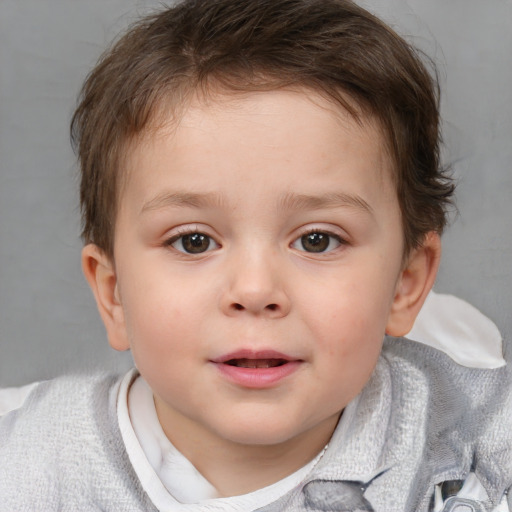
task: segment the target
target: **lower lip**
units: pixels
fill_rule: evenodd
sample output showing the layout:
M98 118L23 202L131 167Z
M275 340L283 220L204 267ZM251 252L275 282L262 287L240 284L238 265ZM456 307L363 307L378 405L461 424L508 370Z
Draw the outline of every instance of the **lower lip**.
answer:
M214 363L223 376L227 378L230 382L243 387L255 389L262 389L269 388L275 385L298 370L301 363L300 361L291 361L280 366L265 368L254 368L238 367L222 363Z

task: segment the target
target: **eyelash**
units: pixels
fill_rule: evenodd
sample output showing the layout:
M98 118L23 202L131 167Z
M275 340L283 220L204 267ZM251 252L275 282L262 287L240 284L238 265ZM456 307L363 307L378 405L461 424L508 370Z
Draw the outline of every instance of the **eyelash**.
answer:
M164 247L172 247L180 253L187 255L201 255L212 250L220 247L220 245L210 236L198 229L184 229L178 229L176 233L164 242ZM191 237L195 235L199 235L197 236L203 237L208 240L208 244L204 250L200 250L196 252L186 250L183 244L187 237ZM181 240L182 249L175 247L175 244ZM211 248L210 247L213 241L214 246L215 247Z
M305 253L310 254L325 254L330 253L336 250L340 247L349 245L348 241L343 238L339 235L323 229L314 228L308 230L302 234L298 237L292 242L291 247ZM324 250L314 251L306 251L303 245L305 238L312 235L324 235L328 237L327 241L328 245ZM333 239L338 244L335 248L328 249L332 242ZM302 250L295 246L295 244L302 244Z

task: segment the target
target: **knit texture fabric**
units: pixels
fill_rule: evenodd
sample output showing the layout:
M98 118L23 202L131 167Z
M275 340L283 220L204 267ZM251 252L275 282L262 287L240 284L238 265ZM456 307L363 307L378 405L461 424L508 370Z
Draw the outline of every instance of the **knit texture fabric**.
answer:
M153 511L157 510L147 498L129 462L118 427L116 411L116 401L119 379L112 376L97 375L66 377L42 383L29 396L22 408L14 411L0 420L0 512L68 512Z

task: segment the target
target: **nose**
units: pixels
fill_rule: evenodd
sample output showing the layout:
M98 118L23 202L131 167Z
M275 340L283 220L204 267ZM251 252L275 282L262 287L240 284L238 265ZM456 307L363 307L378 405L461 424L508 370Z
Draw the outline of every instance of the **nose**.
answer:
M247 314L269 318L280 318L289 314L291 303L285 287L286 279L282 269L271 255L266 256L261 254L241 255L229 265L227 285L222 298L222 308L225 314L232 316Z

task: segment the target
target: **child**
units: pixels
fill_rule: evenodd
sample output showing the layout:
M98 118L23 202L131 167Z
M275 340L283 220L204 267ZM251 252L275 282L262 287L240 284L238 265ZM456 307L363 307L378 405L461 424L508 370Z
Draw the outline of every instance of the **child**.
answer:
M137 369L122 378L102 375L59 379L36 386L20 407L0 420L0 510L331 511L506 510L512 476L506 407L507 369L478 370L461 367L441 352L405 339L435 279L440 256L440 238L453 186L439 165L439 127L437 87L413 50L379 20L347 0L187 0L135 25L101 60L85 83L72 126L82 171L83 271L93 291L112 346L119 350L131 349Z

